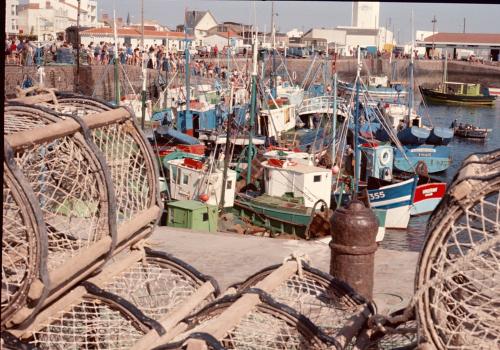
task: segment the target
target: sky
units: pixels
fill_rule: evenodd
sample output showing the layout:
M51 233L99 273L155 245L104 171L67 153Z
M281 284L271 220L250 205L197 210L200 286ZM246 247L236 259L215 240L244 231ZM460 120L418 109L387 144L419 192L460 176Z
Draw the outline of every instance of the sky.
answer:
M500 5L490 4L412 3L382 3L380 10L380 25L384 26L390 22L389 30L393 26L396 40L399 32L400 43L410 41L410 21L412 8L414 12L415 30L425 30L432 31L432 19L435 14L437 20L436 31L447 32L462 32L464 19L466 17L466 32L487 33L500 33ZM218 22L227 21L233 21L252 25L256 22L259 30L269 30L271 18L271 1L225 1L203 0L144 0L144 19L154 19L172 29L183 22L185 8L192 10L210 10ZM352 2L306 1L275 1L275 11L277 15L277 27L281 33L295 28L306 31L313 27L335 28L335 26L351 24ZM125 19L130 12L131 22L140 22L140 6L141 0L99 0L99 11L112 15L113 7L116 6L117 16Z

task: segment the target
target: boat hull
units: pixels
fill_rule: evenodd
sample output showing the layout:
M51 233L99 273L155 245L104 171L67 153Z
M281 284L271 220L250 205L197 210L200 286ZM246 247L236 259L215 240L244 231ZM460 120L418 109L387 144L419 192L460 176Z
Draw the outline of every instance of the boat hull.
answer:
M422 128L415 126L411 126L413 127L406 128L398 132L397 136L401 143L405 145L420 145L426 142L430 135L430 130Z
M431 131L426 143L434 145L447 145L452 139L454 135L454 130L450 128L436 127L434 127Z
M407 228L410 217L410 207L412 203L417 178L415 177L408 180L375 189L369 189L368 192L370 206L375 209L382 209L386 210L385 228Z
M482 129L471 130L463 129L457 129L459 128L455 129L455 134L457 137L473 139L483 139L487 138L488 130Z
M410 215L414 216L429 213L433 211L437 206L440 202L444 196L446 192L446 183L430 183L416 186L415 193L413 203L410 209Z
M428 173L437 173L446 170L451 164L451 160L450 149L445 146L422 145L416 147L404 146L403 148L405 155L396 148L394 148L394 167L398 170L404 172L413 172L419 161L426 163Z
M383 101L387 102L392 101L396 102L407 97L408 93L406 90L398 91L392 88L382 87L379 88L375 87L368 87L368 89L361 89L361 93L366 93L370 95L370 98L376 101ZM343 82L338 82L338 89L343 92L347 94L355 94L357 89L350 84Z
M423 88L421 86L420 90L422 95L428 103L449 104L478 105L491 105L495 103L496 96L490 95L481 95L477 96L465 95L460 95L443 93L435 90Z

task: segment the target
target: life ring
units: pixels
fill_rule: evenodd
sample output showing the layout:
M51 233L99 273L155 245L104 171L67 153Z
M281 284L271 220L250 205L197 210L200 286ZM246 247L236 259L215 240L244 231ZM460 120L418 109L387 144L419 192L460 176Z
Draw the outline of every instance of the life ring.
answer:
M388 149L384 149L381 153L379 157L380 163L381 165L385 165L389 163L390 157L390 153Z

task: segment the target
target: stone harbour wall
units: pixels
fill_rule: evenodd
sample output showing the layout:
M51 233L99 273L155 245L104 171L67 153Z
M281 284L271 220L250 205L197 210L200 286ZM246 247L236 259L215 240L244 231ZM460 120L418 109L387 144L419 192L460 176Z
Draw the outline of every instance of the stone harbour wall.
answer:
M79 92L88 95L92 95L110 101L114 95L114 69L113 65L105 66L93 66L81 65L78 78L76 66L66 65L44 66L44 82L47 87L54 87L61 91ZM500 66L495 66L478 63L451 61L448 65L448 81L475 82L488 85L500 85ZM362 75L379 75L384 74L390 77L394 76L398 80L407 81L408 77L407 71L409 60L394 60L392 64L386 59L364 59L363 64ZM416 60L414 68L414 76L417 85L433 85L442 81L444 61ZM39 71L34 67L23 67L7 65L5 69L5 92L8 98L15 96L15 87L21 85L26 76L31 77L35 82L39 80ZM120 70L120 85L124 94L139 93L142 86L142 73L140 67L134 66L123 66ZM286 59L287 70L290 76L296 76L296 83L301 83L309 70L313 59ZM355 59L339 59L336 64L339 79L350 81L355 78L357 62ZM148 70L148 78L147 89L149 97L153 94L155 81L158 76L157 70ZM239 58L231 61L232 66L237 65L241 70L250 65L250 59ZM315 73L321 62L318 58L311 70L311 76ZM327 61L327 65L329 74L331 71L331 61ZM266 66L267 75L271 70L269 62ZM219 60L223 65L227 61ZM321 77L322 72L318 72L318 77ZM282 61L277 61L278 67Z

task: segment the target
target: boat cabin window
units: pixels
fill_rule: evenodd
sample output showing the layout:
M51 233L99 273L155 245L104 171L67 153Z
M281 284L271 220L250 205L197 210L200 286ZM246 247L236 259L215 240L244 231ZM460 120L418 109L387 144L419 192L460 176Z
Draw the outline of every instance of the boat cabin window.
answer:
M232 187L232 181L230 180L226 182L226 189L231 189Z
M412 122L413 126L417 126L418 128L419 124L419 119L416 118L415 120L414 118Z
M209 217L208 213L203 213L203 217L202 218L203 222L204 222L208 221Z
M183 184L187 184L189 183L189 179L188 175L184 174L186 175L183 175Z
M313 179L313 182L321 182L321 175L315 175Z
M179 167L177 170L177 183L180 184L181 182L180 183L181 179L181 170Z

